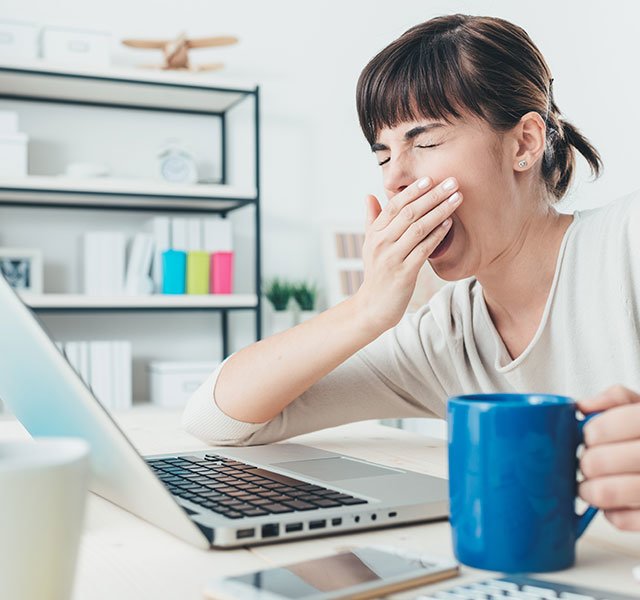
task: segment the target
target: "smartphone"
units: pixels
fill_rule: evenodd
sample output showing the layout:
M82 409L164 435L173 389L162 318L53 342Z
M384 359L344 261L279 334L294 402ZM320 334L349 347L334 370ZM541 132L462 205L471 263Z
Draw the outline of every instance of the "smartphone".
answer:
M343 599L362 600L420 586L458 575L458 563L449 559L440 559L383 546L372 546L352 549L338 554L237 576L221 578L211 581L205 591L205 597L210 600L338 600Z

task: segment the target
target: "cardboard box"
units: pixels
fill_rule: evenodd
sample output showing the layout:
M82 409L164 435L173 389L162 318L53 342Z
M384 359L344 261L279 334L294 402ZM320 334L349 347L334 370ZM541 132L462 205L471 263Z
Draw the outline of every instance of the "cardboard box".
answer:
M26 134L18 132L16 133L0 133L0 177L22 177L27 175L28 171L28 147L27 149L28 138Z
M41 48L42 58L53 63L62 64L70 64L78 66L105 67L110 66L110 50L111 38L110 34L104 32L65 28L45 27L41 37Z
M10 62L32 61L38 58L38 41L39 27L34 23L6 20L0 20L0 60Z
M150 394L151 402L155 405L167 408L181 408L185 406L193 393L220 364L213 362L158 361L151 361L148 366Z

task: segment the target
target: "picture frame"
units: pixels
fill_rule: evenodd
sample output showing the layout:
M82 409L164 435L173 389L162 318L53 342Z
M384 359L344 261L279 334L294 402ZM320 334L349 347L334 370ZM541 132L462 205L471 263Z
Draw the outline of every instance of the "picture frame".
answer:
M41 250L37 249L0 247L0 273L7 281L11 287L20 293L37 294L43 294L43 259Z

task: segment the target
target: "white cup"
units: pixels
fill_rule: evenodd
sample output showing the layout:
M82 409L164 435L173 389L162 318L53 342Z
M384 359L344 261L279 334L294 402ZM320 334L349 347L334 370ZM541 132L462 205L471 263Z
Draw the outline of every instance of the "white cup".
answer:
M33 441L0 443L0 598L15 600L67 600L71 597L78 547L83 525L89 470L89 446L84 440L72 438L40 438Z

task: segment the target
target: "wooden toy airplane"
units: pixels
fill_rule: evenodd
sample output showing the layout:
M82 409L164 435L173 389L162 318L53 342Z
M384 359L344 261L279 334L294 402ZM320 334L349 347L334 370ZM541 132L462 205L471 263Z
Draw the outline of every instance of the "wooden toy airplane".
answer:
M165 60L163 65L142 65L145 67L172 70L208 71L221 69L225 64L221 63L212 63L197 65L190 65L188 50L194 48L200 48L230 45L238 42L238 38L231 36L222 36L199 38L187 38L185 33L181 33L174 39L151 40L135 39L128 39L122 40L123 44L130 47L145 49L159 49L163 50Z

